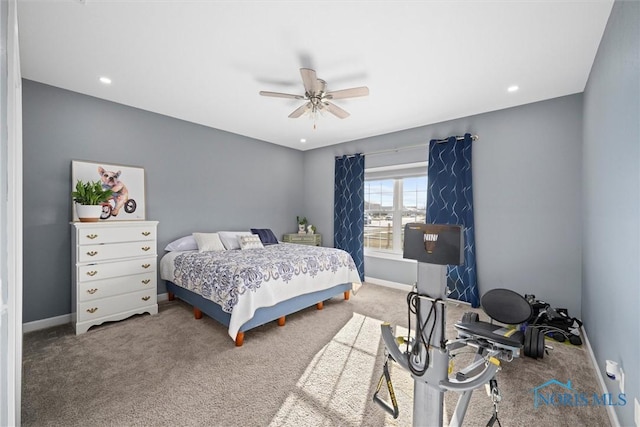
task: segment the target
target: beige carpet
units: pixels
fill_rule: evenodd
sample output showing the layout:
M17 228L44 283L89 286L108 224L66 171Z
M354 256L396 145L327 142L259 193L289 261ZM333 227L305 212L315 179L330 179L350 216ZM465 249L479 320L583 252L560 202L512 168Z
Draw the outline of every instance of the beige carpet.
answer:
M198 321L193 318L190 306L179 301L161 303L158 316L143 315L93 328L86 334L75 336L71 324L26 334L24 340L22 419L24 426L391 426L412 426L413 380L396 365L392 365L392 379L400 406L400 417L394 420L371 400L381 372L384 350L380 335L380 324L383 320L402 327L407 327L406 292L366 284L349 302L337 297L328 301L322 311L310 308L288 317L285 327L269 324L246 333L244 347L236 348L223 327L207 317ZM554 350L542 360L523 358L504 364L497 377L503 394L499 415L502 426L609 426L606 410L599 406L534 406L533 388L553 379L563 382L571 381L575 393L601 393L586 348L554 343ZM485 426L492 413L492 403L482 389L474 393L465 421L464 426ZM447 323L457 321L468 307L450 305ZM453 410L458 396L454 393L446 393L447 418Z

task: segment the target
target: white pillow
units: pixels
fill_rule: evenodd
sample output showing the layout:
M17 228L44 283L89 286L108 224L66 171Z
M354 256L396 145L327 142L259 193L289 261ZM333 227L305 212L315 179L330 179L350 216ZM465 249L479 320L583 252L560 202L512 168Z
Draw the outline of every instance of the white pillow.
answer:
M221 241L220 236L216 233L193 233L193 236L196 240L199 252L212 251L224 251L225 248Z
M165 251L181 251L198 250L198 245L193 235L189 235L175 240L170 243L165 247Z
M243 250L264 248L259 236L255 235L247 236L243 235L239 237L240 241L240 248Z
M239 237L244 235L245 236L250 236L253 234L249 231L244 232L240 231L219 231L218 234L224 246L227 250L240 249L240 244Z

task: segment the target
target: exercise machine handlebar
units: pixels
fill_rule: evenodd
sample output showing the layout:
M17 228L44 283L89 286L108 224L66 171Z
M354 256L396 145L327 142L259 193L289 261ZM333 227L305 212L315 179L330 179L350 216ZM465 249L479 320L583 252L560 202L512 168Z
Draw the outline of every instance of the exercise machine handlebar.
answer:
M489 382L496 374L500 368L500 363L497 358L499 350L491 350L485 356L487 361L483 370L475 376L462 381L447 379L443 380L438 384L431 384L443 391L449 391L462 392L475 389ZM406 354L401 351L396 341L391 325L388 323L381 324L381 334L387 350L393 359L403 368L410 371L407 359ZM413 376L415 380L426 382L424 378L418 377L414 374ZM438 348L433 351L441 351Z

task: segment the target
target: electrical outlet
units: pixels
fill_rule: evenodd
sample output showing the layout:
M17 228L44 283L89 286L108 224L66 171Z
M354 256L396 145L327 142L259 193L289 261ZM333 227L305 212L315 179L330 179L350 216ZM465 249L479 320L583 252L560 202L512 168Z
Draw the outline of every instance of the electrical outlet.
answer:
M634 415L636 427L640 427L640 403L639 403L637 398L634 398L635 408Z
M625 377L624 372L622 368L620 368L620 383L619 388L620 386L620 392L624 394L626 392L624 391L625 385Z

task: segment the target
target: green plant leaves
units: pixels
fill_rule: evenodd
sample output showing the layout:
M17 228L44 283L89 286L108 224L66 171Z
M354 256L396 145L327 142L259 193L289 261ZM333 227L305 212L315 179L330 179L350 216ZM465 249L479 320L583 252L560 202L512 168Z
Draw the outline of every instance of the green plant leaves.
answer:
M78 179L75 189L72 193L73 200L77 203L84 205L98 205L109 200L112 196L112 189L103 189L102 185L100 181L92 181L84 182Z

